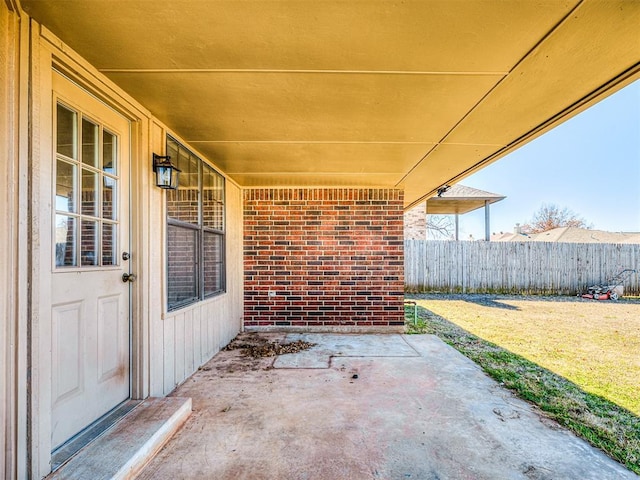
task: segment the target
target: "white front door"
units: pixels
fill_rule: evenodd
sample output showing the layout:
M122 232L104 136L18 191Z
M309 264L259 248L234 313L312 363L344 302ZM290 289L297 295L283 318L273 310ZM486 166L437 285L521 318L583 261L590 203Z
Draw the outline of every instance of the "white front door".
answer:
M52 445L54 449L130 396L130 331L129 296L130 284L123 281L123 274L128 272L129 230L129 121L103 103L54 71L53 78L54 117L53 126L53 191L52 208L53 234L51 359L52 365Z

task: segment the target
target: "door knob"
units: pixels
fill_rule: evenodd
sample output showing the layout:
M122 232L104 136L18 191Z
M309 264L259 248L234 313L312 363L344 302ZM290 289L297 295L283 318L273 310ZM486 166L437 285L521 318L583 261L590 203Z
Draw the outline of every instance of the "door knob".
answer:
M123 273L122 277L122 281L126 283L127 282L133 282L136 280L136 276L134 274L124 273Z

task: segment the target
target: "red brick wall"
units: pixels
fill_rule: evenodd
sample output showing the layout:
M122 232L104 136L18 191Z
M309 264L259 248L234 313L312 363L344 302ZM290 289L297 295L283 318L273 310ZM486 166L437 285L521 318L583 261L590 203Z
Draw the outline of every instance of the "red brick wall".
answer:
M245 327L314 327L319 330L328 330L361 327L368 330L401 329L404 317L403 191L390 189L245 189L244 197Z

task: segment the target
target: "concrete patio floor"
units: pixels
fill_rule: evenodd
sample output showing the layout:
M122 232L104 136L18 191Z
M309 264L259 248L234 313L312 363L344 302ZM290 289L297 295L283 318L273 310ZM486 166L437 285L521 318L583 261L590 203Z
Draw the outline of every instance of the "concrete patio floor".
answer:
M242 356L238 350L222 351L174 392L174 396L193 398L193 413L184 426L142 472L140 479L281 479L582 479L635 479L639 477L544 416L485 375L479 367L434 336L303 334L269 334L259 336L281 341L305 340L318 344L307 351L276 357L256 359Z

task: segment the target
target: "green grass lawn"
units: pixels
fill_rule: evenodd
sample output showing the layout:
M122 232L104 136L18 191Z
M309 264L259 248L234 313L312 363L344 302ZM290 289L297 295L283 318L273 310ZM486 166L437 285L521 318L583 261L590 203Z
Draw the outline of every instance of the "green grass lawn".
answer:
M563 298L466 295L416 295L407 297L417 301L420 308L417 328L413 326L413 312L407 314L408 329L435 334L481 365L485 371L524 398L535 403L550 415L640 474L640 307L640 302L602 302Z

